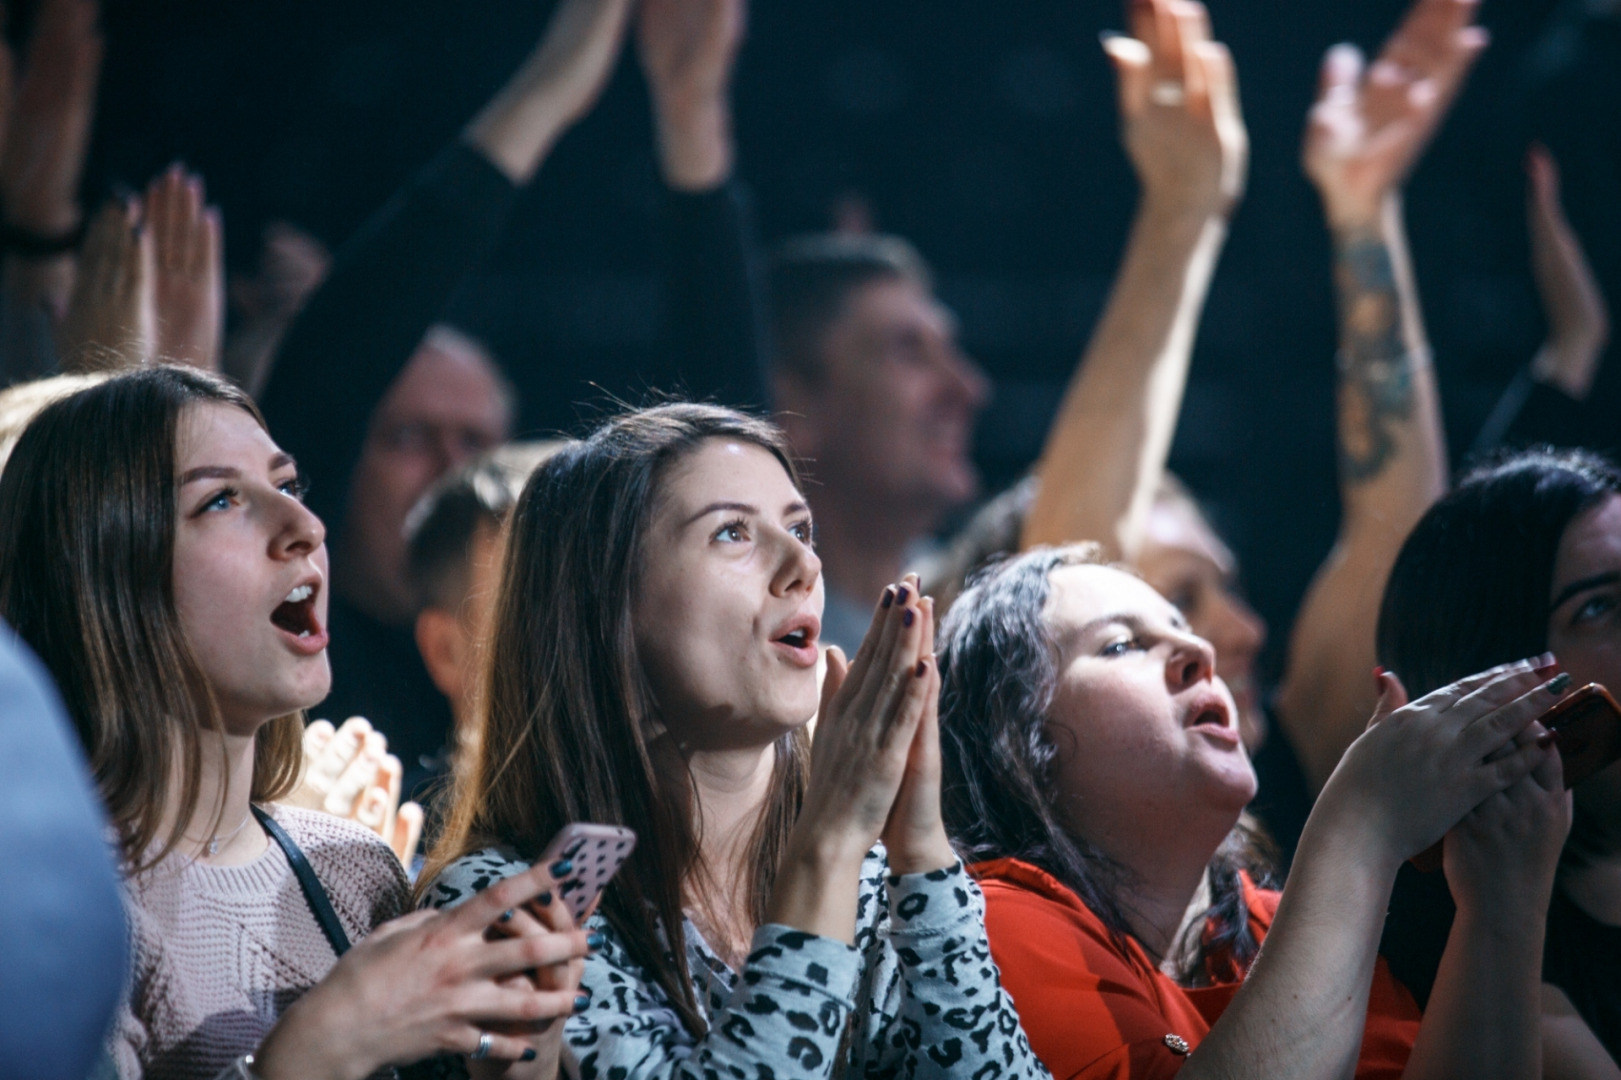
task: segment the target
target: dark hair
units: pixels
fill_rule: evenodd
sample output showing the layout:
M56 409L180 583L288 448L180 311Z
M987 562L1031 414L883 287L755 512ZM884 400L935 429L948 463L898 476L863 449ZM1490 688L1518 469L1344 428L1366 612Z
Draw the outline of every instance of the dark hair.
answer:
M898 237L830 233L791 238L776 251L769 266L769 290L776 363L812 383L822 376L821 346L828 326L839 318L850 293L871 281L905 279L931 287L931 274L925 261L912 245Z
M1070 565L1103 565L1098 546L1090 543L1057 548L1043 547L989 566L972 578L941 624L937 650L942 682L940 722L943 763L942 809L948 831L969 862L1014 857L1046 871L1067 887L1122 941L1132 934L1120 902L1125 870L1060 822L1052 802L1058 749L1049 732L1048 717L1059 675L1059 652L1044 620L1053 570ZM1248 870L1264 881L1265 867L1253 848L1250 826L1239 823L1210 862L1211 910L1193 926L1214 925L1216 932L1203 934L1182 977L1190 983L1203 978L1210 958L1227 955L1241 973L1259 949L1250 927L1239 872Z
M558 442L510 443L490 452L436 482L413 508L405 521L408 578L420 607L454 608L465 598L469 585L469 561L473 541L481 528L497 528L504 525L530 474L562 445Z
M176 520L176 440L186 408L213 402L242 409L264 427L263 417L243 391L215 376L186 367L155 366L119 375L46 406L24 431L0 477L0 613L48 666L85 748L129 872L138 874L170 853L199 801L202 730L221 730L216 699L180 627L173 591ZM273 721L257 734L251 799L272 801L293 789L301 764L302 717L296 714ZM168 836L159 836L160 823L178 785L178 815Z
M451 861L492 842L507 844L532 859L564 824L578 820L632 827L641 842L604 894L601 911L622 937L629 954L662 988L689 1032L704 1031L682 947L683 884L702 872L692 785L654 767L651 746L659 729L657 712L635 644L632 607L643 558L643 536L667 472L709 438L736 439L769 450L798 486L797 472L781 433L767 422L722 407L694 404L671 404L615 416L581 442L569 444L532 475L513 514L488 653L476 756L455 783L446 828L418 882L426 885ZM752 917L762 924L785 841L799 812L808 766L808 735L801 727L778 742L773 791L752 840L754 870L749 890Z
M1378 621L1377 650L1380 663L1398 675L1413 698L1479 671L1546 651L1554 563L1563 534L1575 517L1607 496L1621 492L1621 470L1594 452L1543 447L1495 456L1474 469L1424 514L1403 545L1386 584Z

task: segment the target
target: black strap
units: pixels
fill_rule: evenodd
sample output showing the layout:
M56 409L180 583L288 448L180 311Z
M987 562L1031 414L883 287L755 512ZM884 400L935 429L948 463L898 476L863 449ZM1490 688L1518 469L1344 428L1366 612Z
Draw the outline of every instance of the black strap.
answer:
M319 879L302 851L282 827L266 812L257 806L251 806L252 812L270 837L280 846L299 881L300 887L313 914L337 956L341 957L350 948L350 942Z

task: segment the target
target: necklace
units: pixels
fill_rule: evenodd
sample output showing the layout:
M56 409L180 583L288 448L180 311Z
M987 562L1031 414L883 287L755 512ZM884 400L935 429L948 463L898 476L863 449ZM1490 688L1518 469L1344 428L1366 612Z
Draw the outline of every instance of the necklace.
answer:
M206 843L205 848L206 855L211 857L217 855L222 846L236 837L247 825L252 818L252 811L250 807L249 812L238 826L228 833L222 834L217 833Z

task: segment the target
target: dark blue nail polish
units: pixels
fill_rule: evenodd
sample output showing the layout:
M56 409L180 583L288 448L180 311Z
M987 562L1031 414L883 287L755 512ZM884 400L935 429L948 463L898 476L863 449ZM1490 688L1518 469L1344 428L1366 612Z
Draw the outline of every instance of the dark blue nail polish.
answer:
M520 1061L527 1062L535 1060L537 1055L534 1048L526 1048L520 1056Z
M514 910L508 909L500 915L499 920L504 923L510 921L514 915Z
M1549 682L1546 685L1547 690L1556 697L1564 693L1571 683L1572 679L1567 671L1556 676Z
M589 948L593 950L599 950L606 942L605 935L600 932L591 932L587 937L586 942Z
M534 902L543 907L549 906L552 902L553 897L551 892L548 890L540 893L534 898Z
M568 873L572 868L572 861L567 858L562 858L550 865L549 870L551 876L555 879L559 878Z
M886 587L882 596L881 606L886 609L891 606L895 598L895 594L892 587Z
M591 998L587 995L581 994L575 997L573 1011L576 1013L582 1012L590 1006Z
M904 585L898 589L897 599L901 604L905 604L910 596L910 588Z
M903 618L903 625L908 628L913 625L915 618L915 614L911 609L907 609L904 613Z

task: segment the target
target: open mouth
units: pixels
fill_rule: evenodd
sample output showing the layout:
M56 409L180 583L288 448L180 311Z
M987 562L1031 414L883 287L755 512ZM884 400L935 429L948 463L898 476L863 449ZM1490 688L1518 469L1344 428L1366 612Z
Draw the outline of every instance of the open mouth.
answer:
M814 666L818 659L817 643L819 634L819 621L812 615L798 615L779 627L780 632L771 639L772 643L782 649L792 664L802 667Z
M1212 701L1195 710L1184 725L1191 730L1197 730L1222 742L1236 744L1239 739L1239 733L1224 702Z
M809 646L810 642L808 631L804 628L798 628L774 640L794 648L805 648Z
M270 616L272 623L285 632L302 639L314 638L322 633L315 607L316 585L304 584L293 589L273 611Z

